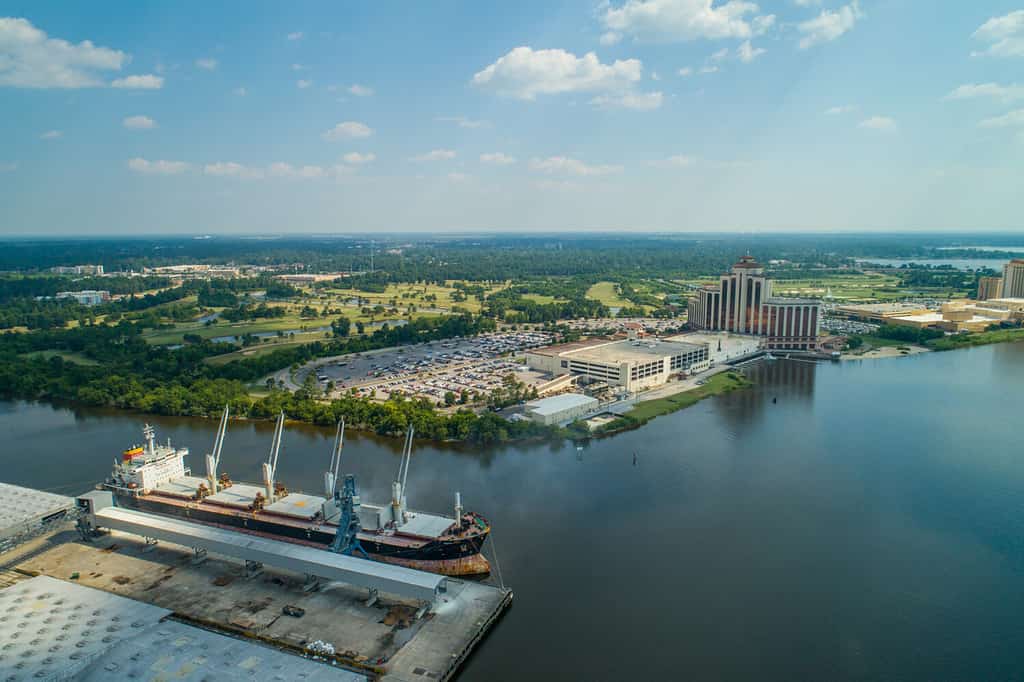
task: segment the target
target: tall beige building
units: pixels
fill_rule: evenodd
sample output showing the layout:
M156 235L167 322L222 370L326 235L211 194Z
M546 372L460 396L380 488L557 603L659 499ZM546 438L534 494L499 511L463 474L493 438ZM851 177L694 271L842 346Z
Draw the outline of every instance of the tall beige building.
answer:
M822 307L820 301L772 296L772 280L765 277L763 267L751 256L745 256L734 265L729 273L721 275L719 286L702 289L689 302L689 324L694 329L718 330L766 337L767 346L772 349L813 351L817 349Z
M1024 298L1024 259L1013 259L1004 268L1004 272L1002 280L1002 298Z
M983 301L1002 297L1003 281L1002 277L980 277L978 281L978 287L977 300Z

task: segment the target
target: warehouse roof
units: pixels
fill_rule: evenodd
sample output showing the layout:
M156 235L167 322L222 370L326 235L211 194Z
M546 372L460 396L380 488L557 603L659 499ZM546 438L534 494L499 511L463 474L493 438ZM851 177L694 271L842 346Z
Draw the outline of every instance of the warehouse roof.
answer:
M64 514L74 506L74 500L69 497L8 484L0 482L0 537L4 537L22 532L31 526L51 517Z
M552 415L568 409L583 406L589 406L598 404L598 400L594 398L580 394L567 393L538 400L527 403L526 407L532 412L539 415Z
M615 363L637 361L645 362L654 359L694 352L702 349L703 345L677 341L643 340L624 340L584 349L567 355L570 360L590 360L605 363Z

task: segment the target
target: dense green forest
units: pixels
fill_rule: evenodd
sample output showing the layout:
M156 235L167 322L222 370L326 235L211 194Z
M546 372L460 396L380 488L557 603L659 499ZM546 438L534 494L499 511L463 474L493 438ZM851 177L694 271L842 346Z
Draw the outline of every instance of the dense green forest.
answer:
M453 316L437 319L419 319L405 326L381 329L366 337L336 339L282 349L259 357L215 365L202 362L207 358L235 350L234 345L200 341L174 349L149 345L141 338L142 326L125 320L115 325L99 325L22 334L11 333L0 335L0 395L10 398L73 400L84 404L134 409L158 414L212 416L229 403L235 416L266 418L282 410L292 419L321 424L332 424L343 415L353 426L391 435L403 433L410 423L426 437L487 442L551 434L555 431L529 422L509 422L490 412L479 415L467 410L448 415L440 414L427 401L397 399L379 403L365 398L347 397L327 402L303 389L294 393L275 389L260 399L250 396L247 384L275 371L316 358L416 342L472 335L495 328L492 320L467 316ZM52 351L73 353L90 362L69 361Z

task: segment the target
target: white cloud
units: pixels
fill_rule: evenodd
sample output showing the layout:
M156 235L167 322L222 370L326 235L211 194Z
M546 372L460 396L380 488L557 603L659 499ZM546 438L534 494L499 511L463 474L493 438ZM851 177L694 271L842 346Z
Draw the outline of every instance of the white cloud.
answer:
M0 162L0 173L13 172L18 168L18 162Z
M652 72L651 75L651 79L655 81L660 81L661 79L660 75L656 72Z
M854 0L849 4L841 7L836 10L823 9L818 17L799 23L796 28L803 36L799 42L800 49L807 49L817 44L833 41L854 28L856 22L864 16L863 12L860 10L858 0Z
M729 53L729 48L723 48L710 55L708 59L713 62L721 61L728 57Z
M358 84L353 84L346 90L352 95L360 97L365 97L372 96L374 92L373 88Z
M48 140L51 139L56 139L62 137L63 132L59 130L49 130L40 135L40 139Z
M203 169L203 174L220 177L231 177L247 179L257 179L263 177L263 171L235 162L218 162L210 164L206 164Z
M203 173L210 176L251 180L270 178L299 179L319 179L327 176L331 172L322 166L314 165L295 166L285 162L274 162L265 167L250 166L235 162L227 161L204 165Z
M436 149L429 152L409 158L411 161L418 162L425 162L445 160L449 160L455 158L456 152L452 150L442 149Z
M119 71L129 60L129 56L124 52L94 45L88 40L73 44L61 39L51 38L26 19L0 16L0 86L27 88L73 88L96 87L104 84L99 74L104 71Z
M744 63L750 63L766 52L766 50L762 48L757 48L752 46L751 42L748 40L740 44L736 51L736 55L739 60Z
M861 121L858 125L859 128L883 132L895 132L898 128L895 120L889 117L881 116L874 116Z
M218 65L218 61L213 58L200 58L195 61L195 65L199 68L206 70L215 70Z
M729 0L716 6L713 0L628 0L620 7L606 5L601 21L610 32L628 34L641 41L690 41L702 39L748 38L763 34L775 24L775 15L760 15L758 4L744 0Z
M237 95L238 96L245 96L247 95L247 91L245 87L238 87L233 90L233 94Z
M297 167L287 163L281 162L277 162L270 164L267 170L268 177L307 179L317 179L325 176L325 170L320 166L312 165L308 165Z
M487 121L469 119L469 118L462 116L450 116L448 117L438 117L434 120L441 122L451 122L456 123L460 128L473 129L481 128L487 125Z
M375 153L365 153L351 152L345 154L342 158L346 163L353 164L361 164L370 163L376 159Z
M111 81L111 87L122 89L162 89L164 82L164 77L149 74L133 75Z
M294 71L301 71L307 68L303 65L299 63L294 63L289 67Z
M290 41L296 41L300 40L304 37L304 33L300 31L296 31L287 34L286 38Z
M700 74L710 74L715 73L719 71L719 67L714 65L709 65L701 68L699 71Z
M533 183L536 188L545 191L573 191L583 189L584 185L576 181L544 179Z
M580 57L561 49L548 49L534 50L529 47L516 47L493 63L474 75L472 83L478 86L492 89L502 95L524 100L533 100L539 95L573 92L607 92L627 89L642 78L642 62L636 59L618 60L611 64L603 64L592 51Z
M152 118L142 115L137 115L124 118L123 121L123 127L130 129L141 130L152 129L156 127L156 123Z
M683 67L678 70L678 75L682 77L687 77L693 74L693 69L689 67Z
M651 166L666 168L682 168L691 166L695 164L697 160L695 157L684 155L674 155L666 158L649 162Z
M141 158L133 158L128 161L127 165L130 170L138 173L150 175L174 175L183 173L189 169L189 164L181 161L157 160L152 161Z
M479 162L496 165L510 165L516 162L515 158L500 152L493 152L491 153L484 153L479 156Z
M296 86L300 89L304 89L308 88L313 84L313 80L301 79L296 82Z
M468 180L470 177L469 175L459 172L451 172L446 175L448 179L454 182L460 182Z
M330 141L334 141L346 139L366 138L373 134L373 129L360 122L350 121L346 121L338 124L333 128L323 133L323 138Z
M592 99L591 103L601 109L627 109L637 111L650 111L660 107L663 100L663 93L658 91L648 93L628 92L600 95Z
M544 159L536 158L530 160L530 168L536 171L549 174L563 174L579 176L598 176L623 172L623 167L619 165L589 165L579 160L562 156L556 156Z
M603 46L611 46L619 43L622 39L622 34L613 31L609 31L602 34L599 39L599 43Z
M794 4L801 7L807 7L818 6L821 4L821 0L793 0Z
M944 100L961 100L979 98L990 98L1008 101L1024 99L1024 86L1015 84L1005 86L991 82L978 84L965 84L958 87L945 96Z
M1024 57L1024 10L1016 10L1002 16L992 18L987 21L972 34L972 38L989 43L988 47L980 52L973 52L971 56L1018 57Z
M839 106L835 106L828 109L825 112L826 115L839 115L852 112L855 108L851 105L841 105Z
M979 123L980 127L989 128L1024 127L1024 109L1019 109L1000 116L986 119Z

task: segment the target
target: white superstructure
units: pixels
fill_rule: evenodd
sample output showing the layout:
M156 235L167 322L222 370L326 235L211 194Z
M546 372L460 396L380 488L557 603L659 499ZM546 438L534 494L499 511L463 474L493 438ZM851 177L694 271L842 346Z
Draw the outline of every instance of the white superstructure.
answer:
M176 448L172 446L169 438L165 445L158 445L155 441L154 429L146 423L143 430L145 438L145 446L137 446L124 452L122 461L114 461L113 477L115 485L139 491L144 494L150 492L162 484L184 477L191 473L184 463L184 457L189 454L188 448Z

